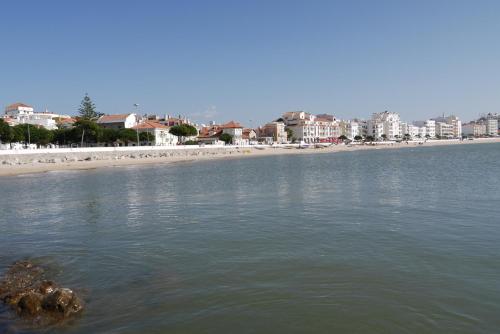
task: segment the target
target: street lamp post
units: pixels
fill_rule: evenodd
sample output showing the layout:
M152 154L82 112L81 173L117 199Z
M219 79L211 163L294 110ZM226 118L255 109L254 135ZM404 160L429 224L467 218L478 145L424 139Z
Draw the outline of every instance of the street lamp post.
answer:
M138 122L138 110L139 104L135 103L134 106L136 113L136 122L137 120L136 128L137 142L137 146L140 146L139 139Z

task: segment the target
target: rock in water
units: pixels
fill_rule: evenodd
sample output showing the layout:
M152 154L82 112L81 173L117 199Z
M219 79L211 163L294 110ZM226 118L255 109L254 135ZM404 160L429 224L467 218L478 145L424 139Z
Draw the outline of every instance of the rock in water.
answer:
M20 315L27 316L36 316L41 313L42 301L42 295L38 293L33 292L29 292L22 297L17 304L17 311Z
M52 292L45 297L42 304L43 309L49 311L54 312L61 316L66 317L77 313L81 311L83 307L80 299L76 296L72 290L65 288L57 288Z
M45 280L43 269L29 261L19 261L14 263L0 280L0 300L17 312L18 315L24 318L31 319L38 325L52 325L79 314L83 309L83 302L71 289L60 287L52 281Z

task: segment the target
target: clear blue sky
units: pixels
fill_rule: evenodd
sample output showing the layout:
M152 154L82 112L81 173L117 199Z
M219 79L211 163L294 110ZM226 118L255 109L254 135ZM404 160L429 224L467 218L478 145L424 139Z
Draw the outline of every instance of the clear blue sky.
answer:
M201 121L236 119L249 126L277 118L282 112L301 109L314 113L331 113L341 118L368 117L371 113L386 110L399 112L405 120L417 120L445 113L454 113L466 120L476 117L480 112L500 112L500 1L404 1L214 1L6 1L1 4L0 37L0 105L21 101L33 105L39 110L46 107L55 112L74 114L85 92L92 97L101 113L121 113L131 111L134 103L140 104L140 112L189 115Z

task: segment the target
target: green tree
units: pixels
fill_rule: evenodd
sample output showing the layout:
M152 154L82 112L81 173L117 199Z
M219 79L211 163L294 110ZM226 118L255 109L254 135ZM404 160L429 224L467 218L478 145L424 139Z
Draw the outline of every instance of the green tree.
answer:
M224 133L218 138L223 141L227 144L231 143L233 138L233 136L227 133Z
M3 119L0 119L0 142L7 143L13 142L12 141L13 137L13 133L12 128L8 125L10 124L6 123Z
M155 135L151 133L147 132L141 132L139 135L140 142L144 142L151 143L153 144L155 140Z
M12 142L22 143L28 140L28 139L27 135L25 138L24 128L18 125L17 125L12 128Z
M82 140L83 137L83 143L97 143L101 137L102 129L98 124L93 121L89 119L81 119L75 122L74 127L73 138L74 142L78 142Z
M285 129L285 130L287 134L287 139L292 142L296 139L294 138L292 129L288 128Z
M384 141L387 140L387 135L386 134L382 134L381 137Z
M120 129L118 132L118 139L122 141L127 144L130 142L137 142L137 134L135 130L129 129Z
M372 136L366 136L365 139L366 142L370 142L374 141L374 137Z
M343 135L342 135L338 137L338 139L343 141L348 139L347 136Z
M27 124L20 124L13 127L14 133L14 141L19 142L28 142L32 144L41 145L47 145L53 141L54 135L53 131L48 130L40 126L31 125Z
M100 134L99 142L106 143L114 143L119 137L119 131L115 129L107 128L103 128L101 131L101 136Z
M88 94L86 94L81 102L78 112L81 118L87 120L95 120L104 114L100 113L97 113L95 105L92 101Z
M184 140L184 137L195 136L199 133L198 132L197 129L193 126L186 124L182 124L180 125L172 126L169 131L169 133L170 133L181 138L181 142L185 141Z
M362 136L358 135L357 134L354 138L354 140L359 141L363 139Z

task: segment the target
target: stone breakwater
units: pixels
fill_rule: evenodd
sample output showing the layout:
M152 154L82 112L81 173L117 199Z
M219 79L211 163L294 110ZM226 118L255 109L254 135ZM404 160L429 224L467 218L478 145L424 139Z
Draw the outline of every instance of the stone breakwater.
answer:
M31 164L53 164L98 161L109 161L150 159L190 160L204 157L227 156L249 153L253 152L251 148L229 147L218 147L214 148L195 148L191 149L157 148L139 148L127 150L125 149L116 149L102 150L105 148L86 149L74 150L68 149L34 150L19 152L6 151L4 152L0 151L0 165L11 166Z
M43 268L29 261L18 261L12 265L0 280L0 300L7 305L13 310L22 318L37 326L47 326L59 323L67 319L72 318L82 312L83 308L83 303L79 297L70 289L61 287L52 281L46 279L45 272Z

